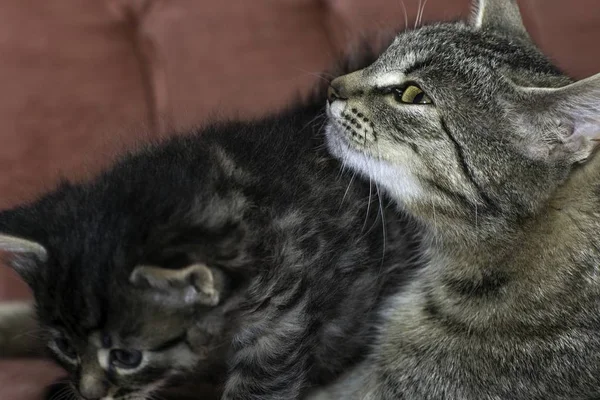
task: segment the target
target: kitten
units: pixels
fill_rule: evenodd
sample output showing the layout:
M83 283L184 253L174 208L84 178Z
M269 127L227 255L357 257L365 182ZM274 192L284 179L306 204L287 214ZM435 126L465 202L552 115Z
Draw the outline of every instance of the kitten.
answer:
M373 65L333 81L330 90L328 138L330 150L358 172L378 183L403 209L425 226L422 250L429 260L410 285L396 296L372 356L328 391L317 394L316 398L354 399L467 400L591 399L600 397L600 212L600 156L594 155L600 139L600 74L574 83L549 62L534 45L523 27L516 0L481 0L472 23L441 23L401 34Z
M375 335L380 304L400 287L416 264L411 260L415 247L406 221L377 194L374 186L341 169L340 163L326 151L323 124L317 121L324 114L325 98L256 122L217 124L190 135L180 136L127 157L96 179L82 184L66 183L33 203L0 213L0 248L9 251L9 263L33 289L38 318L52 354L70 374L74 392L84 399L127 400L147 398L177 375L191 371L218 384L226 366L223 399L299 399L313 386L327 383L363 357Z

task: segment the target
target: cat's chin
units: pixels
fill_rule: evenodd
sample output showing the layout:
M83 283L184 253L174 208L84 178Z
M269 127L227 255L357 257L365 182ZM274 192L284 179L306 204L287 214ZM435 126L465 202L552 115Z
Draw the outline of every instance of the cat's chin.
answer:
M399 203L405 205L422 197L423 193L423 189L417 177L405 166L391 163L385 160L377 159L366 153L355 148L346 137L344 132L342 132L335 122L329 122L326 131L327 145L329 150L332 155L341 160L344 165L361 174L364 178L372 180L377 183L391 196Z

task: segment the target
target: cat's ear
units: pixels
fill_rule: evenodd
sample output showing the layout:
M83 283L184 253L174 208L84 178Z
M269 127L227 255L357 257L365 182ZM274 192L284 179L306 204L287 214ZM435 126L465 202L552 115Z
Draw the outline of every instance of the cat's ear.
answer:
M475 0L474 5L474 10L471 23L478 29L485 29L489 28L503 31L528 39L529 36L523 22L517 0Z
M560 88L521 88L529 107L534 107L540 115L540 122L546 122L557 123L561 128L561 134L556 140L553 151L557 154L565 155L571 163L584 163L600 144L600 73L593 76L565 86Z
M8 235L0 234L0 251L7 253L8 257L8 265L14 269L23 279L27 283L31 286L37 274L37 270L39 267L39 263L45 263L48 258L48 252L44 246L36 242L26 239Z
M151 297L163 303L167 303L177 307L184 307L198 305L214 306L219 303L222 285L222 280L219 271L200 263L196 263L186 267L175 269L144 265L136 267L130 276L130 283L139 288L143 288L150 291Z

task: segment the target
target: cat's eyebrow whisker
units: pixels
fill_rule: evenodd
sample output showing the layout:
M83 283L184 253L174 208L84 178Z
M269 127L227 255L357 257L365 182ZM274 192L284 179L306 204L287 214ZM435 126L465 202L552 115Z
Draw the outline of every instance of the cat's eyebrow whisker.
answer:
M418 21L419 13L421 8L422 2L422 0L419 0L417 11L417 13L415 17L414 29L416 29L418 25Z
M402 7L403 12L404 16L404 29L408 28L408 15L407 10L405 5L404 0L399 0Z
M423 18L425 6L426 6L428 0L424 0L422 4L421 3L422 0L419 0L419 9L417 15L416 23L415 24L415 28L421 26Z

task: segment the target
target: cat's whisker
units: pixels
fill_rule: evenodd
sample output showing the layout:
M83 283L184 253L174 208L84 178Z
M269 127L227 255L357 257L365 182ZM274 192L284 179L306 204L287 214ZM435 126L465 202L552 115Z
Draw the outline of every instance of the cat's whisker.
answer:
M380 268L382 268L384 262L386 250L387 236L386 228L386 224L382 199L378 183L376 181L375 183L378 197L379 201L379 206L381 214L382 222L382 237L383 235L382 256L380 266Z
M323 116L323 120L320 125L318 129L319 132L323 132L322 131L327 123L328 121L327 115L324 111ZM324 146L327 146L326 142L325 144L324 142Z
M404 0L399 0L403 11L404 17L404 29L408 28L408 23L409 25L408 18L408 14L406 6L404 2Z
M321 113L320 113L312 119L304 126L300 129L300 132L303 132L306 128L319 119L325 117L327 113L323 112Z
M417 28L418 24L419 13L421 8L422 2L422 0L419 0L417 11L417 13L415 17L414 28L415 29Z
M382 269L385 258L387 239L386 224L383 205L382 195L377 181L375 181L379 203L380 213L381 211L382 225L383 247L382 252L382 256L380 266ZM377 157L379 159L381 159L381 152L378 141L376 141ZM382 167L379 163L380 175L382 175L381 171Z
M477 237L479 237L478 220L478 207L476 202L475 204L475 226L477 234Z
M316 77L329 84L331 80L335 78L336 77L332 75L327 73L321 72L317 72L306 70L302 68L298 67L292 67L295 69L305 74L305 76L311 76Z
M417 27L421 26L422 24L424 13L425 7L428 1L429 0L424 0L422 5L420 8L418 15L418 22Z
M432 202L433 216L434 230L436 233L436 237L437 235L437 221L436 212L435 201Z
M369 177L369 194L367 206L367 209L364 222L361 231L361 236L365 231L365 230L368 220L370 214L370 210L372 198L372 179L373 178Z
M341 209L346 198L353 183L357 173L355 172L354 172L347 186L346 190L342 199L339 206L338 211L338 213Z

